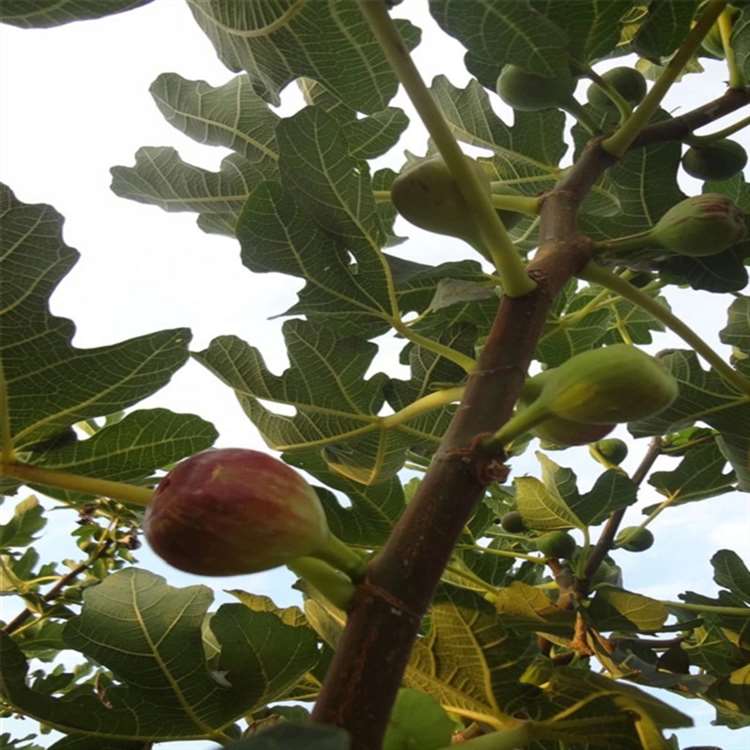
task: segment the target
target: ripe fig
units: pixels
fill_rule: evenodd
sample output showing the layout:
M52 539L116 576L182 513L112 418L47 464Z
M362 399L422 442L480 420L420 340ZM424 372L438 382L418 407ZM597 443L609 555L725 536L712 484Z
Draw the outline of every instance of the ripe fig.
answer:
M471 211L444 160L440 156L427 159L406 169L395 178L391 187L391 199L399 214L413 224L428 231L460 238L476 248L482 247L481 238L475 226ZM490 177L475 160L465 157L486 189L490 194Z
M618 465L624 461L628 454L628 448L625 442L617 438L610 438L608 439L600 440L594 444L596 449L610 464Z
M650 548L654 542L654 537L652 533L649 529L640 527L626 527L619 532L615 540L615 546L629 551L636 552L644 551Z
M667 211L649 232L650 238L660 246L675 253L695 257L709 256L720 253L743 239L747 231L744 214L728 196L718 193L707 193L683 200Z
M519 534L528 530L520 512L516 511L511 511L504 514L500 520L502 528L509 533Z
M747 154L744 148L737 142L727 139L720 139L703 146L693 146L686 151L682 158L682 166L688 174L702 180L723 180L728 179L742 171L747 163Z
M147 508L143 525L146 538L154 551L166 562L181 570L207 576L226 576L257 572L283 565L302 556L316 557L349 574L357 574L362 563L358 555L330 533L318 495L301 475L280 460L261 452L245 449L209 449L180 462L159 483Z
M538 537L535 541L538 550L543 553L546 557L551 557L568 559L573 556L576 549L576 543L573 537L566 532L562 531L553 531Z
M645 97L647 90L647 84L645 78L638 70L628 67L616 67L602 74L602 78L609 84L631 105L637 105ZM588 102L594 107L599 109L612 108L614 104L605 91L593 82L587 91Z
M552 416L530 429L532 434L544 441L559 446L566 446L585 445L601 439L614 429L615 424L585 424L558 417ZM547 370L527 380L524 385L519 404L523 407L527 407L540 395L544 383L555 370Z
M571 100L576 86L576 80L569 69L565 68L558 77L546 77L529 72L518 66L511 64L504 66L498 78L496 87L498 95L508 105L519 111L538 111L555 107L567 107Z

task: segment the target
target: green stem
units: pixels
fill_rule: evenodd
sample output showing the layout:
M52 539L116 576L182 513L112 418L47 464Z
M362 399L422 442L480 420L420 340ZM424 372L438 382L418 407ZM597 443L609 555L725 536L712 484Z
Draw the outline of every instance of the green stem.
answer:
M622 253L660 245L652 239L652 230L648 229L641 232L608 240L602 240L593 242L592 247L593 252L602 254L610 252Z
M718 24L726 61L728 67L729 77L729 88L734 89L742 89L744 86L744 78L741 70L737 64L735 53L731 45L732 23L732 11L728 8L724 8L718 19Z
M105 480L18 463L0 463L0 476L6 476L21 480L28 484L34 484L53 487L60 489L100 496L106 496L122 502L145 507L151 500L153 493L152 489L115 481Z
M460 352L419 334L413 330L399 319L391 321L394 329L399 333L412 342L456 364L468 373L472 371L476 364L474 359Z
M2 366L0 362L0 463L12 463L15 457L10 422L10 410L6 383Z
M700 136L696 135L691 135L683 140L688 144L699 148L702 146L709 145L717 140L724 139L745 128L750 122L750 115L729 126L717 132Z
M310 584L335 606L342 610L347 611L353 599L355 592L355 588L350 579L337 570L326 563L311 557L299 557L287 563L286 567L296 575Z
M562 108L574 117L582 127L583 127L592 135L598 135L601 131L599 125L593 117L584 107L580 102L573 98Z
M645 528L665 510L669 507L678 499L678 495L672 495L672 496L661 502L644 520L639 526L638 528Z
M541 199L537 197L520 195L513 195L502 193L491 193L491 200L493 207L498 210L505 210L523 214L534 217L538 216L541 203Z
M537 285L527 274L523 263L478 177L467 163L446 119L430 93L406 48L396 27L388 13L385 2L364 1L359 4L360 10L370 26L383 51L385 56L405 90L451 173L457 180L461 193L473 211L479 233L503 280L505 294L510 297L520 297L532 291Z
M708 613L723 614L733 616L750 617L750 608L746 608L699 604L692 604L680 602L666 601L660 602L668 608L680 609L686 611L700 613Z
M727 4L727 0L709 0L699 20L685 38L677 51L669 61L661 74L640 104L620 127L609 137L602 142L602 148L617 158L622 158L638 135L651 119L658 109L665 95L693 56L702 41Z
M409 421L424 413L460 400L464 392L464 386L456 386L429 394L417 400L395 413L382 418L381 425L384 429L392 428Z
M459 744L467 750L517 750L526 746L532 740L527 724L520 724L515 727L485 734L465 741ZM450 748L456 748L454 744L440 750L450 750Z
M323 561L338 570L346 574L355 583L361 581L364 577L367 565L367 560L329 531L329 536L323 548L314 552L311 556Z
M632 113L632 108L628 101L605 79L587 65L584 69L585 75L593 81L610 99L617 109L619 114L621 123L625 122Z
M500 557L519 559L542 565L546 564L544 558L528 554L486 547L479 545L469 545L457 544L456 549L470 550L484 554L494 555Z
M502 449L514 439L525 433L538 424L552 416L546 406L540 403L541 399L538 399L525 408L517 412L492 436L483 440L482 445L486 450L493 451L498 448Z
M750 381L726 362L699 336L686 324L653 298L628 282L593 262L589 262L578 276L584 279L606 287L650 313L693 348L722 377L742 393L750 397Z

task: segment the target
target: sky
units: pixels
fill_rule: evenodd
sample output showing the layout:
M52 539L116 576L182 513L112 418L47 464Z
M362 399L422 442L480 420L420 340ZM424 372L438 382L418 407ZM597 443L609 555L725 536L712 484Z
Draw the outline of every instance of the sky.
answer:
M172 128L160 114L147 89L160 73L174 71L186 78L221 85L234 75L221 64L182 0L159 0L138 10L109 18L31 32L0 25L0 177L24 203L49 203L65 216L64 238L82 257L52 296L52 312L76 321L75 346L95 347L168 327L189 326L193 332L192 350L203 349L215 335L237 334L261 349L271 370L278 373L288 364L280 335L281 319L268 319L292 305L301 282L278 274L254 275L241 265L237 241L201 232L192 213L178 214L118 198L109 189L111 165L132 165L139 146L175 146L186 161L215 170L228 150L198 144ZM644 554L616 553L628 587L657 598L672 599L688 588L708 595L715 591L708 560L718 548L730 548L750 562L750 518L747 495L734 493L666 512L652 526L657 543ZM245 418L231 391L192 360L176 374L168 386L135 408L162 406L178 412L193 412L215 423L221 434L216 446L267 449L251 423ZM426 81L443 72L456 86L467 83L460 44L441 33L428 15L425 0L409 0L394 11L424 29L423 41L414 56ZM730 350L717 341L729 300L704 293L681 295L679 291L667 294L675 312L691 321L700 309L699 333L727 357ZM682 744L720 744L724 750L744 750L750 743L750 729L738 732L708 726L714 712L708 705L674 700L680 708L694 718L699 728L680 733ZM411 239L395 251L413 259L435 262L471 257L468 247L399 222L398 233ZM707 74L691 77L668 96L666 108L679 113L721 93L725 76L724 64L707 62ZM220 589L238 586L273 597L279 606L300 602L289 586L294 577L280 569L243 578L213 580L219 602L227 599ZM68 524L56 512L40 548L54 558L73 557L76 552ZM405 149L424 154L426 137L418 123L411 126L394 150L372 166L400 168ZM584 450L552 453L553 460L577 470L582 491L592 484L596 474ZM166 567L145 546L137 552L139 565L164 575L173 586L205 582ZM373 367L404 378L407 370L398 364L393 339L386 339ZM280 115L290 115L304 104L294 84L285 89ZM532 452L512 463L513 475L540 473ZM624 468L632 471L644 453L647 440L635 441ZM682 344L667 334L657 336L652 351ZM640 508L662 499L647 486L641 493ZM700 184L683 174L682 188L691 195L700 192ZM496 111L507 121L512 121L512 111L493 96ZM160 747L208 748L210 743L172 743ZM638 509L630 509L623 525L641 522ZM3 731L33 731L27 722L8 725ZM0 522L12 512L12 500L0 507ZM670 469L677 462L661 458L656 470ZM750 138L744 131L734 138L750 149ZM391 104L409 109L402 92ZM732 121L731 117L705 131L717 130Z

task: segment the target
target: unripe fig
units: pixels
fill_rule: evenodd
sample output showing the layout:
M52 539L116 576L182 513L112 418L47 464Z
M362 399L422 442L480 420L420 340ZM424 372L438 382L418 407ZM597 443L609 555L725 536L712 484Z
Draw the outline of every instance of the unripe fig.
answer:
M624 461L628 454L628 448L625 442L617 438L611 438L609 439L600 440L594 444L596 449L610 464L618 465Z
M281 461L261 452L245 449L209 449L180 462L160 482L146 511L143 526L146 538L156 554L180 570L208 576L226 576L257 572L283 565L302 556L317 557L346 572L353 572L360 563L359 557L330 533L322 506L314 489L293 469Z
M500 521L502 528L509 533L519 534L528 530L520 512L516 511L511 511L504 514Z
M531 433L542 440L558 446L568 446L585 445L601 439L614 429L615 424L584 424L558 417L552 416L530 429ZM519 402L522 407L528 407L540 394L544 384L554 372L554 370L547 370L526 381Z
M546 77L529 72L518 66L511 64L504 66L497 80L497 93L504 102L515 109L521 111L538 111L555 107L567 107L571 100L576 86L576 81L569 69L565 68L558 77Z
M678 383L656 359L629 345L616 344L578 354L553 370L549 370L541 394L534 404L546 409L553 415L584 424L612 424L637 420L661 411L674 401L678 393Z
M399 214L413 224L428 231L460 238L475 247L481 247L481 238L476 228L472 213L463 196L456 181L442 158L438 156L426 160L407 168L394 179L391 188L391 199ZM490 193L490 177L475 160L465 157L488 193Z
M567 559L573 556L576 549L576 543L573 537L566 532L562 531L554 531L538 537L535 541L538 550L548 557L562 558Z
M645 78L638 70L628 67L616 67L602 74L602 78L610 85L631 105L637 105L645 97L647 90L647 84ZM587 91L587 98L589 103L598 109L613 108L615 105L602 88L593 82Z
M717 254L742 240L746 234L746 225L743 213L728 196L718 193L706 193L682 201L667 211L650 231L650 238L662 247L678 254L694 257L701 257Z
M682 166L688 174L702 180L723 180L728 179L742 171L747 163L747 154L744 148L737 142L727 139L720 139L703 146L693 146L686 151L682 158Z
M652 533L649 529L640 527L626 527L620 531L616 538L615 543L616 546L629 551L636 552L644 551L650 548L654 542L654 537Z

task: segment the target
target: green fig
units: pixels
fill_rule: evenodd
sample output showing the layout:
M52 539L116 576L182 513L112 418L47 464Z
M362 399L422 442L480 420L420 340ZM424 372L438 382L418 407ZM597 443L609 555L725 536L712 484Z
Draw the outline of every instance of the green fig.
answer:
M353 576L358 576L363 564L361 558L330 532L318 495L299 473L278 459L258 451L243 449L211 449L199 453L179 463L160 481L147 508L143 524L145 535L154 552L171 565L183 571L210 576L227 576L258 572L286 564L300 557L316 557Z
M545 442L558 446L568 446L585 445L601 439L614 429L615 424L585 424L553 416L531 428L531 433ZM524 386L519 403L521 407L527 407L541 395L544 384L555 370L547 370L527 380Z
M617 438L602 439L595 443L596 450L611 464L618 465L624 461L628 454L628 448L625 442Z
M477 248L482 246L481 238L474 221L472 213L461 192L455 179L442 158L437 156L408 167L395 178L391 187L391 199L398 213L413 224L428 231L460 238ZM475 160L465 157L489 195L490 191L490 177Z
M572 557L576 550L576 543L573 537L565 531L553 531L539 537L535 540L536 548L547 557L562 558L567 559Z
M646 78L637 70L629 67L616 67L602 74L601 78L615 89L630 105L635 106L645 97L647 90ZM588 102L597 109L613 108L615 105L603 89L599 87L596 83L592 83L587 92Z
M640 552L648 549L654 544L654 537L652 533L649 529L640 527L626 527L620 531L615 540L615 546L634 552Z
M682 201L667 211L649 232L650 239L662 247L678 254L694 257L708 256L720 253L743 239L747 232L744 214L728 196L718 193L706 193Z
M515 109L521 111L538 111L556 107L560 108L567 107L572 99L576 84L576 80L568 68L561 71L559 77L545 77L538 74L529 72L516 65L510 64L504 66L497 80L497 93L504 102Z
M689 175L702 180L725 180L741 172L747 163L747 154L743 146L736 142L728 139L720 139L703 146L693 146L686 151L682 158L682 166Z
M510 511L501 517L500 522L503 529L509 533L518 534L522 533L528 530L525 524L523 517L519 511Z

